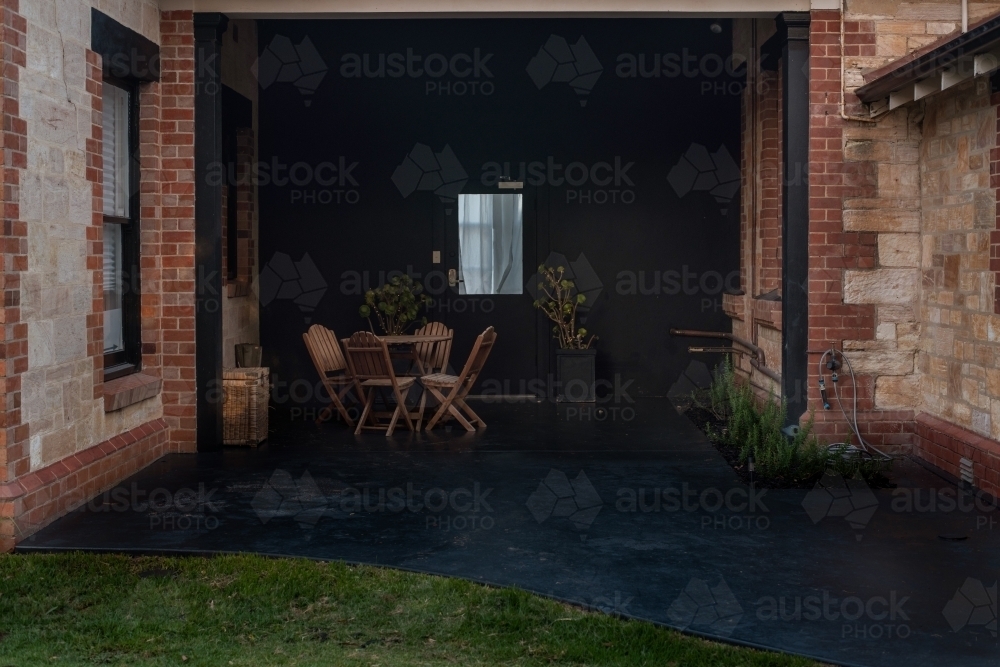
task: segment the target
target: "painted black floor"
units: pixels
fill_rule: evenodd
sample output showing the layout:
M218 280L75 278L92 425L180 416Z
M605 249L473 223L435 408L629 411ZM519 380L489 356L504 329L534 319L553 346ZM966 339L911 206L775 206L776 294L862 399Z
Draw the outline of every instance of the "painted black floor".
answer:
M21 544L17 551L76 549L155 552L254 552L371 563L508 585L726 640L793 652L847 665L999 665L996 592L1000 563L1000 511L981 505L910 460L896 465L897 488L869 491L863 484L811 490L753 491L744 486L700 432L666 401L639 400L625 408L599 411L547 404L497 404L481 406L489 428L476 435L438 429L434 434L356 437L339 424L283 423L266 446L214 455L171 455Z

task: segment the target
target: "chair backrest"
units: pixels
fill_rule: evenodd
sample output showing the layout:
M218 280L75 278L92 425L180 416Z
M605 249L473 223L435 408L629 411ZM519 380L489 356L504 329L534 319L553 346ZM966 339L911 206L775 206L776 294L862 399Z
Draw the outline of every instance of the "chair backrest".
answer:
M339 343L334 332L319 324L314 324L303 335L303 339L317 372L323 377L330 373L342 372L347 370L347 364Z
M459 377L459 385L466 384L470 386L475 382L483 367L492 349L496 338L496 334L493 327L489 326L483 333L478 336L468 359Z
M353 334L350 338L345 340L345 347L349 367L355 378L359 381L374 379L391 379L395 378L391 360L386 344L372 333L367 331L360 331Z
M431 322L414 332L418 335L449 335L449 340L431 343L419 343L415 345L415 353L427 374L442 372L446 373L451 351L453 330L448 328L443 322Z

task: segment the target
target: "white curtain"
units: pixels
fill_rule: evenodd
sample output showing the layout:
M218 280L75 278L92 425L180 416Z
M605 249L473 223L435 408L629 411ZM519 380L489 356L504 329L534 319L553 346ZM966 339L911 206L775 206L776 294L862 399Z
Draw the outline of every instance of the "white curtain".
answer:
M523 227L522 195L518 193L498 194L459 194L459 208L460 276L464 282L460 283L460 293L473 295L480 294L521 294L523 289L522 231Z

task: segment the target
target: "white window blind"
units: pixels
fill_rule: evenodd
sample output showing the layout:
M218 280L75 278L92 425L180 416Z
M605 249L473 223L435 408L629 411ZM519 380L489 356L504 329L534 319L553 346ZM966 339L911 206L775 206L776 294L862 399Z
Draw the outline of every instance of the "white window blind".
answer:
M103 88L103 202L103 215L119 217L128 217L129 170L128 137L128 126L129 92L105 81Z

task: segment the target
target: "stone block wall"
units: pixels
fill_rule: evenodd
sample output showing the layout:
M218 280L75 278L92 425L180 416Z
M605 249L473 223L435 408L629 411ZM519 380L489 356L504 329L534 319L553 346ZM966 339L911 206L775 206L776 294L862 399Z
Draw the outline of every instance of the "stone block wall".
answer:
M4 408L0 444L0 551L166 452L194 450L194 144L194 63L192 13L161 14L154 0L123 3L100 0L33 0L27 4L9 0L3 4L3 129L3 323L2 385ZM139 86L141 336L142 370L162 392L139 392L146 399L121 409L105 411L105 394L114 384L103 379L103 325L101 57L90 49L91 6L161 45L162 80Z

